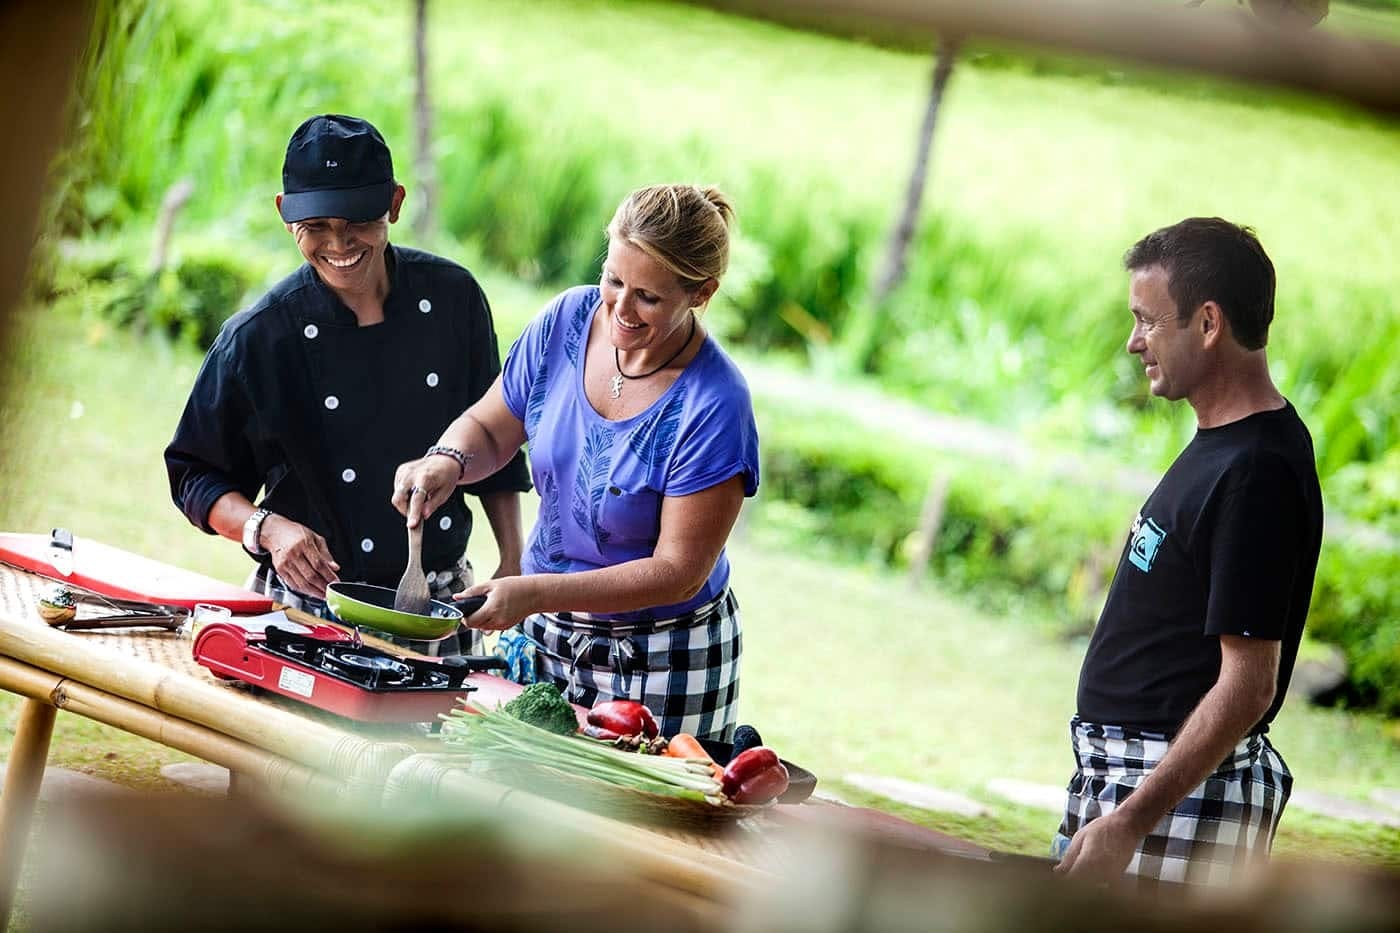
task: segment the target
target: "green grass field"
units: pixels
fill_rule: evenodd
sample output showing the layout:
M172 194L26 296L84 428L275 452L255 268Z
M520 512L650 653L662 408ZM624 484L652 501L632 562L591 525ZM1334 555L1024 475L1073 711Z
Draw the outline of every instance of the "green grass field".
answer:
M746 641L742 719L758 725L767 740L853 802L872 803L980 843L1028 853L1042 853L1056 821L1053 815L1003 803L985 788L997 776L1061 784L1070 762L1065 736L1082 645L1050 640L1023 619L989 617L929 587L912 590L901 576L824 562L766 540L759 522L733 545L736 590L745 609ZM0 474L0 530L38 531L57 526L236 582L246 574L247 559L233 543L207 537L186 524L168 500L161 456L200 359L194 351L105 329L71 315L36 309L26 315L10 365L0 436L6 467ZM1276 726L1277 741L1302 787L1364 800L1373 788L1400 785L1400 747L1381 719L1289 703ZM65 714L60 717L51 760L137 786L160 786L159 764L185 757ZM1345 858L1400 866L1400 833L1292 813L1284 821L1278 849L1282 854ZM965 820L895 806L841 785L841 775L858 772L891 775L970 794L993 808L987 820ZM539 305L541 294L486 275L505 336ZM488 535L474 539L470 553L479 566L494 566ZM16 699L0 696L0 728L12 731Z

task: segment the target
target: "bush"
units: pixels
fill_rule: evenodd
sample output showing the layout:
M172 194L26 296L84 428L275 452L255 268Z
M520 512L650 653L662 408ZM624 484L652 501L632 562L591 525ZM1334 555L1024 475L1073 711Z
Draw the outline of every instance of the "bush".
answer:
M1396 446L1383 458L1373 463L1355 463L1342 468L1332 479L1328 487L1330 497L1334 502L1342 504L1347 514L1353 518L1374 524L1393 535L1400 536L1400 446Z
M814 540L830 550L898 567L907 564L931 476L942 475L948 482L942 522L930 560L930 569L944 584L997 611L1031 610L1052 616L1059 625L1078 629L1095 618L1136 504L1121 495L1100 495L1087 502L1082 489L1035 480L1003 470L989 483L986 463L935 452L891 447L888 439L848 423L761 410L764 501L784 503L761 520L782 526L809 546Z
M1380 709L1391 715L1400 715L1400 597L1394 582L1400 579L1400 552L1368 551L1330 541L1323 543L1308 625L1311 636L1339 645L1348 657L1349 679L1363 700L1373 700Z
M936 452L913 450L906 442L892 447L890 441L841 417L817 419L760 405L764 494L758 523L796 546L898 567L906 563L930 476L940 473L949 479L944 515L931 559L931 570L944 585L969 595L986 609L1050 618L1051 626L1065 632L1081 631L1096 620L1138 502L1126 495L1094 493L1064 483L1037 482L1033 477ZM1330 538L1323 544L1308 622L1309 636L1340 646L1348 658L1350 683L1359 700L1395 716L1400 710L1400 552L1365 549Z
M264 279L269 259L243 243L235 251L232 246L210 241L181 250L161 272L148 272L145 260L137 259L146 245L138 238L67 244L52 261L52 270L46 283L49 301L78 308L85 315L96 317L116 326L156 332L204 349L211 345L224 321L242 307L250 287Z
M209 254L185 257L174 269L175 289L182 298L183 316L167 324L167 332L181 337L202 348L211 345L224 321L241 307L248 288L259 275L242 260L236 260L227 255Z

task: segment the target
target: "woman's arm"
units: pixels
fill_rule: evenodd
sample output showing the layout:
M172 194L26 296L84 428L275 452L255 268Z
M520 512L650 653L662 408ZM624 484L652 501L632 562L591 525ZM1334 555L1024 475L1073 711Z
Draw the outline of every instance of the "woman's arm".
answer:
M485 595L488 601L467 620L472 627L487 630L505 629L537 611L565 611L618 613L684 602L700 591L709 577L735 523L744 498L744 478L741 473L717 485L690 495L663 498L658 539L653 555L606 568L575 573L507 577L481 583L466 591L467 595Z
M427 456L400 465L396 471L391 501L395 508L407 517L410 528L443 504L457 485L479 481L493 474L506 465L526 440L523 423L511 412L504 399L499 376L485 395L451 423L441 436L436 445L461 451L466 461L464 472L456 459L446 455Z

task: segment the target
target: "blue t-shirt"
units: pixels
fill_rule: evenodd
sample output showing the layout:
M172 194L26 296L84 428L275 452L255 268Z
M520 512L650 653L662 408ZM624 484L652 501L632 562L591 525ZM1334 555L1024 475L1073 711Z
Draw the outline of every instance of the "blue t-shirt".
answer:
M690 495L743 474L746 497L755 495L759 480L758 439L748 387L736 366L709 336L675 382L645 410L625 420L611 421L600 416L584 394L583 361L587 336L602 299L598 286L582 286L565 291L531 322L509 351L502 374L504 400L513 414L523 422L529 443L530 465L542 505L521 565L524 573L561 573L587 571L651 556L658 538L662 497ZM703 589L686 603L606 616L617 621L636 622L674 617L705 603L726 589L730 566L723 550Z

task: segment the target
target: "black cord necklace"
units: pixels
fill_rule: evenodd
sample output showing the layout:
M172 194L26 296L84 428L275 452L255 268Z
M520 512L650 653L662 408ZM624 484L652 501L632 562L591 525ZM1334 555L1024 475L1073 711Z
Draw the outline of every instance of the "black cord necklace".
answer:
M614 358L616 373L610 384L612 399L620 398L622 388L625 380L638 380L646 378L664 369L677 359L688 347L695 334L697 326L696 317L692 311L690 319L690 330L686 340L680 348L661 364L650 371L639 375L628 375L621 370L619 349L614 346Z

